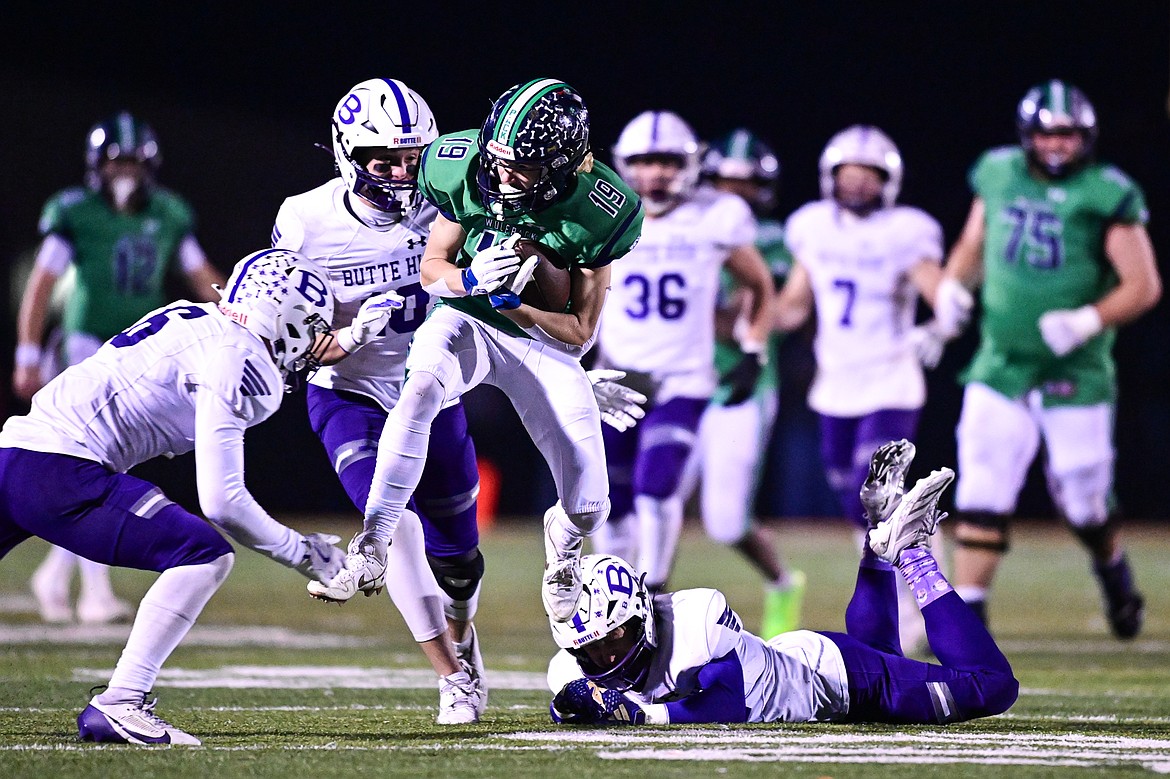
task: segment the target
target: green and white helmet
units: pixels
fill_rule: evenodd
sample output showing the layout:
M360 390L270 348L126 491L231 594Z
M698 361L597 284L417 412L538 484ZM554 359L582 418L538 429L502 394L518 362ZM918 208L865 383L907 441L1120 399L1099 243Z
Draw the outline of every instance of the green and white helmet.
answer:
M1052 176L1062 176L1078 166L1091 157L1098 135L1097 119L1094 108L1083 92L1074 86L1058 79L1053 79L1030 89L1019 103L1016 116L1016 124L1022 146L1032 161ZM1075 131L1082 135L1084 142L1081 152L1071 161L1051 161L1039 159L1034 149L1033 134L1037 132L1059 133L1063 131Z
M772 148L755 133L749 129L741 127L733 130L711 144L703 160L703 175L710 180L727 179L753 182L758 187L757 194L751 204L759 213L766 213L774 206L780 175L780 163Z
M151 183L161 161L159 145L154 130L145 122L137 118L127 111L121 111L95 124L89 129L86 139L86 184L93 189L99 189L102 185L99 169L104 161L129 158L145 164L147 184Z
M580 95L570 85L555 79L541 78L511 87L497 99L482 126L478 138L480 162L476 183L484 205L500 215L540 211L555 203L566 193L590 150L588 112ZM540 166L540 175L532 186L521 189L501 185L497 170L498 165Z

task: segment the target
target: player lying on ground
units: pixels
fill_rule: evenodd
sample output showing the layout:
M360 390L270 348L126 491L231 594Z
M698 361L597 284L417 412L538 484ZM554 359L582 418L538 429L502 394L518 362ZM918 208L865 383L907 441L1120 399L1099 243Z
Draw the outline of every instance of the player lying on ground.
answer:
M582 559L585 592L571 621L550 623L561 652L550 662L549 688L557 692L549 708L554 722L568 724L639 724L832 721L934 724L955 722L1002 713L1015 702L1019 687L1009 664L981 622L941 575L927 543L939 523L938 498L955 474L944 467L918 482L899 504L902 482L910 459L908 442L899 441L880 447L872 459L865 495L884 519L869 531L846 621L848 633L801 631L786 632L767 642L743 630L739 618L716 589L695 589L649 597L640 577L621 559L597 554ZM908 659L900 653L897 624L895 567L900 571L921 606L931 646L941 666Z
M328 331L334 303L322 279L294 252L270 250L249 255L238 263L219 304L180 301L153 312L100 347L95 355L68 369L35 394L29 415L10 418L0 433L0 557L32 535L100 563L161 573L140 603L128 641L106 689L95 696L78 718L79 734L85 740L141 744L199 744L200 740L164 721L146 699L162 666L232 569L234 548L211 525L221 528L236 541L315 580L330 582L344 566L344 552L332 545L337 537L300 533L274 520L252 497L244 485L244 431L277 411L290 373L319 365L315 344ZM159 488L125 472L140 462L194 449L199 500L209 523L168 500Z

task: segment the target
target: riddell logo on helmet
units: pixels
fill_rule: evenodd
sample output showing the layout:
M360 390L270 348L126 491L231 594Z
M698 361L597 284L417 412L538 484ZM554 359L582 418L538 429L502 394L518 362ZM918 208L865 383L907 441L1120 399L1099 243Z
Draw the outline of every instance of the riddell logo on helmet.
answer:
M488 141L487 146L488 150L494 154L509 160L515 160L515 153L513 149L498 142L493 139Z
M246 325L248 318L247 313L237 311L221 305L218 306L221 313L228 317L230 319L242 325Z

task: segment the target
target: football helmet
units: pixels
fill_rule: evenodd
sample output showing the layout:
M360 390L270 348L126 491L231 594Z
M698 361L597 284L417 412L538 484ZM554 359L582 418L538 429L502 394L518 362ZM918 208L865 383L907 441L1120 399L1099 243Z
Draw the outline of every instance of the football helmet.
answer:
M539 211L553 204L566 193L590 154L588 111L580 95L570 86L556 79L541 78L511 87L496 100L478 135L480 164L476 180L483 204L499 216ZM501 183L498 166L531 166L540 170L532 185L523 188Z
M613 148L615 167L620 176L638 193L648 214L657 215L665 212L690 195L698 182L700 171L700 145L694 131L681 117L670 111L644 111L626 125ZM681 163L678 171L667 179L661 180L654 176L648 177L635 172L631 164L637 157L666 157L678 159Z
M583 593L571 618L565 621L549 620L556 643L575 657L586 677L609 689L626 690L636 687L646 679L657 644L652 599L644 584L645 574L639 574L624 560L610 555L592 554L581 557ZM611 668L600 668L593 664L583 647L601 639L620 625L635 632L636 640L628 653Z
M882 207L893 206L899 194L903 176L903 161L898 149L891 139L877 127L866 125L854 125L834 135L824 149L819 160L820 188L822 197L827 199L834 197L835 184L834 175L837 168L845 164L855 164L874 168L880 172L884 180L881 193Z
M1097 120L1094 108L1082 91L1076 87L1057 78L1030 88L1017 106L1016 125L1021 144L1032 161L1052 176L1062 176L1079 166L1091 156L1098 136ZM1032 137L1035 132L1058 132L1062 130L1073 130L1082 134L1083 144L1080 152L1071 160L1052 161L1040 159L1036 153Z
M156 135L150 126L126 111L122 111L91 126L86 139L86 185L96 191L105 190L120 208L124 207L137 192L149 189L153 184L155 174L162 160ZM103 177L101 169L104 162L118 159L131 159L143 164L141 176L120 176L111 181Z
M372 155L370 149L422 149L438 137L435 119L431 110L423 98L400 81L391 79L370 79L355 85L337 105L332 118L333 153L340 174L348 189L378 210L387 214L393 224L415 211L422 202L415 176L405 179L390 179L375 174L365 169Z
M223 314L268 342L278 366L287 379L303 369L316 370L331 340L317 337L329 333L334 310L334 299L324 280L304 255L284 249L268 249L249 254L236 264L228 280L226 289L217 289L221 297L218 307Z
M758 213L768 212L775 204L780 174L779 160L769 145L748 128L737 128L710 145L704 157L702 168L704 176L714 180L725 179L748 181L756 185L753 196L749 202Z

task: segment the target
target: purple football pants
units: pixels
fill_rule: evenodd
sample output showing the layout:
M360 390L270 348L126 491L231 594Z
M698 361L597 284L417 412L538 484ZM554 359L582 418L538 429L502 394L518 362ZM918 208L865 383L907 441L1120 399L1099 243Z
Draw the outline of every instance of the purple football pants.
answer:
M860 417L836 417L820 414L821 452L828 483L836 496L844 516L860 528L866 528L865 513L858 494L868 474L869 460L878 447L885 443L904 438L914 440L921 409L909 410L882 410Z
M421 480L409 505L420 517L424 533L426 553L435 558L464 558L477 550L479 538L475 512L479 483L475 452L468 430L464 409L461 403L441 410L432 424L426 462ZM358 394L308 385L307 406L311 427L321 440L345 491L359 511L365 510L374 471L378 442L388 414L374 400Z
M17 448L0 448L0 557L33 535L88 559L108 565L160 572L176 567L209 563L234 550L228 541L209 523L170 501L157 486L133 476L111 472L98 463L66 455L36 452Z

